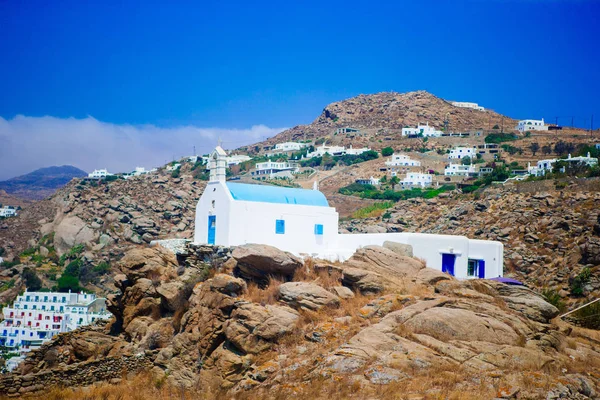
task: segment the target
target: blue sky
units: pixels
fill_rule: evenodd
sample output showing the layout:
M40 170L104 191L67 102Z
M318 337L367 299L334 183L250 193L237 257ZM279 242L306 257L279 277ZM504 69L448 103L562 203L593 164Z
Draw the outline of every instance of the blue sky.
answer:
M515 118L546 118L554 121L555 116L577 116L576 124L589 126L589 116L594 113L600 127L600 43L600 1L504 0L426 1L327 1L254 2L242 1L160 2L145 1L107 2L93 1L30 2L0 1L0 117L8 124L16 116L93 119L109 124L169 128L185 126L244 130L260 124L275 130L313 121L327 103L361 94L392 90L400 92L423 89L443 98L475 102Z

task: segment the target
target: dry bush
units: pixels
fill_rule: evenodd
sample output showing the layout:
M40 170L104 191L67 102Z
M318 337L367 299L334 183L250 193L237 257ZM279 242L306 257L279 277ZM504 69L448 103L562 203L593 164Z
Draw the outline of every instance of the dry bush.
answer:
M249 282L247 291L242 297L249 301L260 304L264 305L269 304L278 304L278 290L283 281L273 277L269 277L267 287L262 288L257 284L253 282Z
M339 270L331 268L327 271L325 268L317 269L315 267L316 263L313 259L307 258L304 263L303 267L296 270L292 279L292 280L297 282L302 281L315 283L325 288L328 288L341 285L342 274Z

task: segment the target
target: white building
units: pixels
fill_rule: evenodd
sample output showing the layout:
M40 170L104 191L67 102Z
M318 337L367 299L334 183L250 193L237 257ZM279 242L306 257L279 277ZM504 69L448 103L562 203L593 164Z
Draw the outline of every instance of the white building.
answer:
M455 164L451 163L444 169L444 176L469 176L476 175L478 172L475 165L469 165Z
M237 165L244 162L249 161L253 158L247 155L235 154L237 155L230 155L225 157L226 166L229 167L235 165ZM207 164L207 169L209 169L210 168L209 161L210 156L203 156L202 158L203 164Z
M588 151L587 156L581 156L573 157L569 154L567 158L563 159L549 159L539 160L536 166L532 167L529 162L527 170L529 174L539 176L544 176L548 171L552 171L556 162L560 161L568 163L578 164L583 165L589 167L593 167L598 165L598 158L591 157L590 153ZM564 169L561 171L564 172Z
M346 148L344 154L347 155L359 155L363 153L372 150L368 147L355 149L351 146L348 148Z
M212 169L210 180L196 207L195 231L194 242L230 246L235 246L250 243L267 244L300 256L311 256L329 260L346 260L359 248L370 245L382 245L386 240L411 245L415 256L424 259L429 267L443 271L462 279L499 277L503 275L503 245L499 242L468 239L462 236L410 233L338 234L338 214L320 191L225 182L225 169L222 149L217 148L211 156Z
M280 162L266 161L268 162L256 163L255 170L251 171L251 176L258 178L283 178L281 177L293 178L292 173L298 172L299 169L297 163L284 162Z
M427 122L425 125L419 124L416 128L406 127L402 129L402 136L419 136L421 135L425 137L438 137L442 136L443 132L435 129L434 127L430 127Z
M450 150L450 152L448 158L451 159L460 159L466 157L470 157L471 159L475 158L477 153L478 153L477 149L474 147L455 147L454 149Z
M516 129L521 132L537 130L543 131L547 131L549 126L545 125L545 124L543 119L539 120L535 120L527 119L528 120L523 120L519 121L517 126Z
M290 142L283 142L285 143L280 143L276 144L274 150L280 151L281 152L298 151L306 147L308 145L304 143Z
M12 206L5 206L1 208L0 209L0 217L4 217L5 218L17 216L17 212L16 207Z
M400 180L400 184L403 188L407 188L418 187L423 188L428 187L432 185L432 174L413 172L409 172L404 179Z
M81 326L90 324L100 319L105 320L112 316L106 309L105 298L97 298L94 294L78 293L38 292L30 292L26 290L22 295L18 296L13 305L2 309L4 319L0 324L0 346L4 346L23 355L33 349L39 348L42 344L61 332L66 332L76 329Z
M394 153L389 160L385 162L385 165L389 167L402 166L420 166L422 162L415 160L411 159L409 156L402 154L398 154Z
M457 107L474 109L475 110L481 111L485 111L484 107L480 106L476 103L470 102L462 102L452 101L451 104Z
M130 173L123 174L123 177L126 179L133 177L149 174L157 171L157 167L150 170L147 170L143 167L136 167L135 170Z
M180 168L181 167L181 163L174 163L176 164L168 165L167 164L166 170L169 171L174 171Z
M324 143L323 145L315 148L315 151L311 152L308 152L306 156L307 158L320 157L324 156L326 153L332 156L355 155L359 155L372 149L368 148L363 148L355 149L351 146L347 148L343 146L328 146Z
M376 186L380 184L380 179L378 178L374 178L372 175L370 178L366 179L357 179L355 182L359 184L366 185L368 185L367 184Z
M108 172L107 169L102 169L98 170L95 170L91 173L88 174L88 178L97 179L104 179L108 176L110 176L115 175Z

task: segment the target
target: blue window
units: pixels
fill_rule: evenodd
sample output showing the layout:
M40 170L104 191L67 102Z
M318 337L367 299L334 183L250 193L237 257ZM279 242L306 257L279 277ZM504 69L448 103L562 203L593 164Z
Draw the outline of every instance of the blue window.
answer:
M315 224L314 229L314 234L317 235L323 235L323 225L321 224Z
M276 224L275 231L276 229L276 234L285 234L285 221L283 220L276 220Z

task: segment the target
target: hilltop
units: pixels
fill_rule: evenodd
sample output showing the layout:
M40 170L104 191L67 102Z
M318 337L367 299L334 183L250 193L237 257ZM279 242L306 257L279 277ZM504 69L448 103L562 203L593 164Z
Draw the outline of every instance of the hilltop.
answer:
M26 199L40 200L51 195L58 189L64 186L74 178L85 177L87 173L78 168L68 165L62 166L55 166L39 169L24 175L12 178L8 180L0 182L0 190L4 190L9 194Z
M368 138L381 134L400 134L403 127L426 123L439 129L444 128L444 120L448 117L448 131L462 131L490 129L496 125L503 126L508 130L512 130L518 121L490 110L481 111L453 106L450 102L425 91L414 91L405 93L387 92L366 95L362 94L354 97L327 105L316 119L310 124L296 126L256 145L261 146L271 145L281 142L324 138L332 135L335 128L351 127L366 131L367 137L363 142L368 143ZM357 148L362 139L354 136L354 144ZM249 150L254 146L248 146Z

